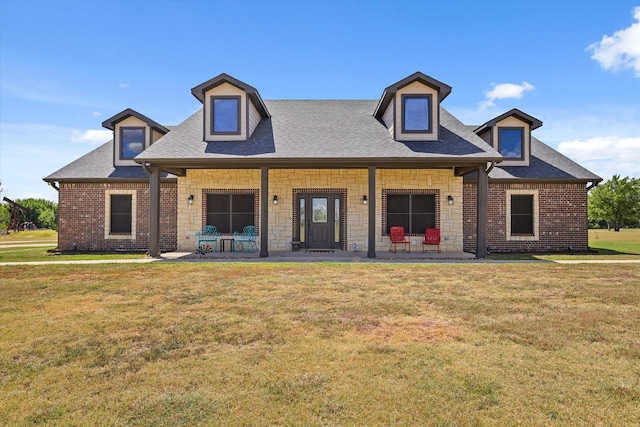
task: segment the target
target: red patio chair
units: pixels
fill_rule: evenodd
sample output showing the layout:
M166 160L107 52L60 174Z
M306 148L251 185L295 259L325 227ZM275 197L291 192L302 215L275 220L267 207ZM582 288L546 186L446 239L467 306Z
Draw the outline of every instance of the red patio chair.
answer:
M390 235L391 245L389 251L395 253L397 250L397 244L405 245L404 252L410 252L410 242L405 235L403 227L399 226L391 226L390 229ZM408 246L408 250L406 249Z
M440 236L440 230L437 228L426 228L424 239L422 243L423 245L423 254L425 251L425 245L437 245L437 250L440 254L440 247L439 247L441 239Z

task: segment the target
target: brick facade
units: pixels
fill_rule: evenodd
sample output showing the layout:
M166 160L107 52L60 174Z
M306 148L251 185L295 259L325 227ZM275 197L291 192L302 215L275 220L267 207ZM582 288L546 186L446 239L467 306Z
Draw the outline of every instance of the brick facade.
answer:
M587 194L585 184L571 183L564 184L556 183L489 183L488 206L487 243L492 252L555 252L571 250L576 251L586 251L588 247ZM509 216L507 210L507 199L509 192L537 192L538 202L538 211L537 215L538 237L529 239L509 240L508 233ZM464 201L463 217L464 229L464 250L468 252L476 252L477 188L476 183L465 183L463 187Z
M80 251L112 251L117 250L146 251L149 246L149 182L117 183L69 183L61 182L59 194L59 226L58 249L65 251L76 249ZM136 205L131 209L136 213L132 222L135 222L135 234L132 239L121 236L115 238L105 238L105 224L109 222L104 212L108 202L106 196L107 192L116 193L135 194ZM177 183L162 182L160 202L160 246L162 251L171 251L176 249L177 231Z

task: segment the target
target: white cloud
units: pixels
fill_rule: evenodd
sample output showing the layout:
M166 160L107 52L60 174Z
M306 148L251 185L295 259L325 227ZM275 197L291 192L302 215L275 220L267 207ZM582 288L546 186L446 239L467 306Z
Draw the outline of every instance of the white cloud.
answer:
M640 169L637 162L637 157L640 152L640 137L624 137L610 136L608 137L597 137L586 139L578 139L563 141L558 144L557 148L560 152L569 157L593 172L601 176L605 180L616 174L623 176L640 177Z
M113 135L112 131L106 130L93 130L91 129L83 131L73 129L70 137L71 141L78 142L87 142L92 145L96 145L104 143L110 140Z
M633 16L636 22L624 29L615 32L612 36L604 35L601 40L588 46L586 50L593 52L591 58L599 62L603 69L613 71L628 69L634 70L635 76L640 78L640 6L633 8Z
M516 98L517 99L521 98L525 92L533 90L536 87L525 81L521 84L505 83L497 84L493 83L491 84L492 88L485 92L486 100L481 102L479 105L480 110L483 111L491 107L495 107L494 101L498 99Z
M122 88L128 88L129 86L129 84L121 81L119 83L119 87Z
M98 117L102 115L102 113L95 111L91 114L95 117Z

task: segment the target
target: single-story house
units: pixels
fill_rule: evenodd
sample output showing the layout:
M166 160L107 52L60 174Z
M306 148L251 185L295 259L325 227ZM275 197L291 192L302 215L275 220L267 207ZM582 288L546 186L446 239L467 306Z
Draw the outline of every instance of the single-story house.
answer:
M587 190L602 179L531 135L543 122L515 108L481 125L464 125L441 106L452 87L419 71L385 88L379 100L263 100L256 88L223 73L190 90L203 107L177 126L165 126L129 108L101 123L114 132L112 140L43 179L59 190L59 250L145 250L157 257L161 251L197 251L196 233L205 225L214 225L222 235L231 235L249 225L256 226L260 256L268 256L270 251L289 251L293 242L307 249L360 250L375 258L377 250L389 250L389 227L402 225L415 250L420 247L426 227L440 229L442 251L467 251L484 258L488 249L499 252L585 251L588 247L587 222Z

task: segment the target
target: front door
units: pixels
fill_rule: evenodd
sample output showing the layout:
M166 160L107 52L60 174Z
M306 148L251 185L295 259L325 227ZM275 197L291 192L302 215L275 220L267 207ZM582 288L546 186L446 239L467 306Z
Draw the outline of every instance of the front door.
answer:
M320 194L306 193L304 194L299 194L297 199L299 215L299 236L302 248L310 249L341 249L341 221L341 194Z

